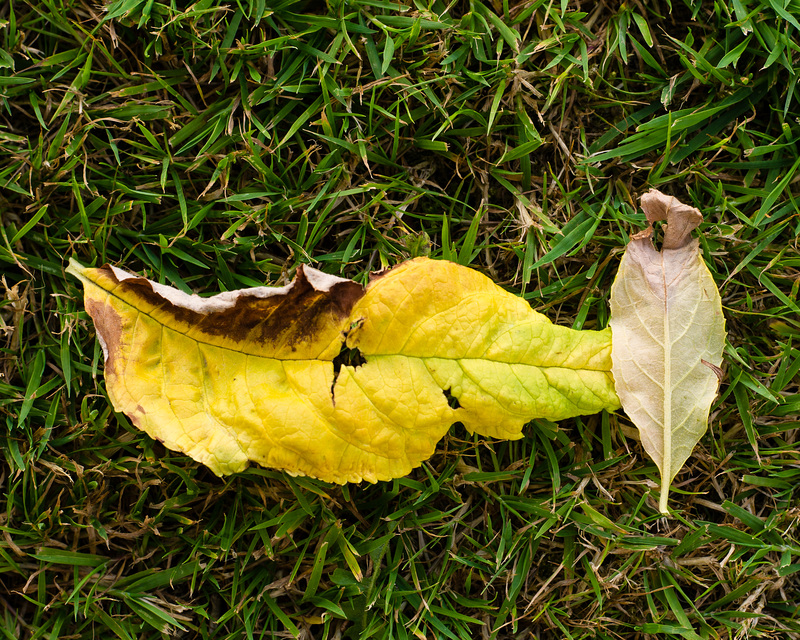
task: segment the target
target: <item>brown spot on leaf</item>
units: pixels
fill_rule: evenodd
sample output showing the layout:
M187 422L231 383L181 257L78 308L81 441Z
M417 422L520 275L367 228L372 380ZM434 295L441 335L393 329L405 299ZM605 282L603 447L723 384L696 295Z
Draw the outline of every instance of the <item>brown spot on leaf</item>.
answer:
M363 286L351 281L343 281L333 284L328 291L319 291L310 283L301 265L291 286L285 293L264 298L244 293L237 298L232 306L227 309L203 313L175 304L155 291L150 281L139 276L120 281L119 287L132 293L138 298L178 321L208 335L226 337L238 342L254 341L262 343L284 344L294 349L298 344L318 339L319 329L328 325L332 319L339 320L348 316L352 308L364 294ZM113 272L109 268L107 272L113 278Z
M141 404L137 404L136 409L132 412L125 412L131 421L131 423L139 429L142 430L144 429L144 422L143 420L146 416L146 412L144 408Z
M360 285L352 281L338 282L330 288L330 293L332 308L338 317L344 318L349 316L352 309L355 305L363 296L365 292L364 288Z
M118 351L122 333L122 320L119 314L109 305L96 300L89 299L85 300L85 307L92 319L95 326L97 335L104 352L106 366L107 370L113 370L115 357Z

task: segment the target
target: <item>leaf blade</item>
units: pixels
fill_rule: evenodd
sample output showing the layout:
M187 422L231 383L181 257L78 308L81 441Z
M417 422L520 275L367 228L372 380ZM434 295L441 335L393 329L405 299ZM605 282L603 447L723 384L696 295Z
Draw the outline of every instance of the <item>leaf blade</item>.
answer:
M333 482L376 481L400 477L429 457L452 423L460 421L473 431L498 437L520 438L523 425L535 417L558 419L619 406L610 373L610 331L582 332L553 325L519 298L501 289L480 273L452 263L417 258L375 278L367 288L302 267L292 285L229 292L202 300L110 267L89 270L73 262L68 271L85 282L85 305L94 321L106 355L106 381L111 402L138 426L173 449L183 451L219 475L241 471L250 461ZM458 400L451 407L448 394Z
M668 218L664 249L659 253L651 243L652 228L633 237L623 257L611 291L612 371L623 408L639 430L644 449L660 469L662 485L659 509L666 514L669 486L706 430L710 407L717 393L718 379L713 369L706 364L721 366L725 335L720 296L710 272L701 259L698 242L688 235L697 223L698 210L680 204L677 200L658 194L656 203L643 198L643 205L650 221Z

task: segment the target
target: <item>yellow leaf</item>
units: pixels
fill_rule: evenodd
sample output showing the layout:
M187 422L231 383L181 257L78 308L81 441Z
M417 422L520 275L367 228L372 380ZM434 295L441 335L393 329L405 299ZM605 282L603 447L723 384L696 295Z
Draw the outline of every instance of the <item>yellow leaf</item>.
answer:
M365 291L360 285L301 266L293 283L281 288L261 287L199 298L110 267L86 268L71 260L68 272L80 278L85 286L85 306L93 320L106 357L105 374L110 400L137 425L171 449L185 452L219 475L242 471L249 461L337 483L386 480L404 475L431 455L438 441L455 421L480 434L519 439L523 425L534 418L560 419L619 407L610 372L610 331L578 331L554 325L527 304L477 272L451 263L419 258L375 277Z
M640 431L643 447L660 469L662 486L659 507L666 514L670 484L706 430L710 408L718 389L718 368L721 364L725 333L720 297L712 276L701 257L697 240L691 238L691 231L703 220L700 211L652 189L641 200L649 223L667 219L662 250L657 252L652 243L652 226L632 238L622 259L611 293L611 326L613 334L612 369L622 407Z

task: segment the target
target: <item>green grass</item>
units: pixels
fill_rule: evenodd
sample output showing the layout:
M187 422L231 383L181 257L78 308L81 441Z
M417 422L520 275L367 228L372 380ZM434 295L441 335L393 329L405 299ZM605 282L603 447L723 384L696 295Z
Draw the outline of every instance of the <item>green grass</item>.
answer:
M77 0L13 0L0 6L0 259L4 281L0 328L0 417L3 421L0 520L0 634L6 638L276 638L800 638L800 375L800 251L800 87L800 2L768 0L631 2L367 0L316 2L113 0L105 5ZM425 253L479 269L561 324L589 329L607 325L609 288L627 237L645 225L635 202L653 186L702 209L701 247L722 294L729 336L723 382L707 434L674 484L669 520L657 513L658 475L623 413L531 425L516 442L479 440L455 425L432 459L407 477L376 485L334 486L257 467L221 481L189 458L166 450L111 410L102 379L102 357L76 281L63 273L69 256L93 264L110 262L199 294L286 281L300 262L364 282L370 271Z

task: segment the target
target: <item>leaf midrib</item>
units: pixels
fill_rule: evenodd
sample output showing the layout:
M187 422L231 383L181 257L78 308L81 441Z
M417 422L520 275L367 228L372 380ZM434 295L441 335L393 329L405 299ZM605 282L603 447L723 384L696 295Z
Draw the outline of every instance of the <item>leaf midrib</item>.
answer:
M666 273L667 269L662 251L660 255L662 264L662 276L664 300L663 326L664 330L664 386L663 415L664 424L663 461L661 473L661 493L659 499L660 503L659 507L662 512L666 511L668 494L665 488L672 482L672 427L671 404L671 352L672 344L670 336L668 286Z

